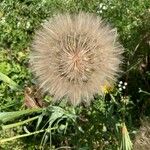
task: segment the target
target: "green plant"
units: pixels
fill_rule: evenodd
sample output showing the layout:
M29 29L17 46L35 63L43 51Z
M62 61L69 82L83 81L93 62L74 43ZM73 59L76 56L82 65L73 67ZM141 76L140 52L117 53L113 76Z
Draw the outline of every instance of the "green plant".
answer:
M140 118L150 115L149 109L150 105L149 101L150 85L149 49L150 47L149 41L150 19L150 4L149 0L133 0L124 1L112 0L110 1L104 0L34 0L1 0L0 3L0 74L0 115L1 121L8 118L7 122L1 123L2 131L1 129L0 140L10 140L0 145L0 148L6 150L12 149L16 150L25 149L33 150L38 149L42 138L41 148L49 149L50 145L53 149L63 148L62 149L72 148L82 150L100 149L105 150L127 149L132 145L130 140L134 139L134 132L140 127ZM36 83L28 68L28 55L30 51L30 44L35 32L46 19L54 14L66 12L72 13L81 11L90 12L100 16L111 24L113 28L117 29L119 36L119 40L125 48L123 73L120 80L128 83L125 89L122 86L122 91L118 91L120 85L115 85L113 90L111 93L107 88L105 98L96 95L93 102L90 107L80 106L74 109L62 102L56 107L51 104L51 97L43 96L41 99L47 102L50 107L40 108L40 112L28 113L33 110L25 110L24 105L25 93L24 95L25 87L30 87ZM10 131L12 131L12 139L8 139ZM36 101L36 98L34 94L29 97ZM9 121L10 118L11 120L14 114L15 119ZM122 134L122 129L127 134ZM126 141L130 146L126 147ZM44 126L47 121L48 125ZM54 115L54 119L50 118ZM35 126L39 124L37 129ZM27 138L30 134L31 138ZM8 117L4 118L5 114ZM49 141L51 136L51 143ZM49 130L51 128L54 130Z

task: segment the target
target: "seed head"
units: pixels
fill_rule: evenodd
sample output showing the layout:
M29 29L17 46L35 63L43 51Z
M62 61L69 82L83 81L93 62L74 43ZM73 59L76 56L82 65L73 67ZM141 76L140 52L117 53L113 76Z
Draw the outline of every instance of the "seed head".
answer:
M101 18L92 14L80 12L79 14L60 14L55 16L48 21L44 23L42 29L36 32L33 42L32 47L32 51L30 56L30 60L32 69L35 73L40 86L43 90L48 92L54 96L54 100L59 100L64 97L70 102L75 106L81 102L85 102L89 103L92 99L94 94L98 93L102 94L104 93L103 88L106 85L113 85L115 82L119 72L121 71L119 66L121 62L123 49L121 45L118 43L116 31L102 21Z

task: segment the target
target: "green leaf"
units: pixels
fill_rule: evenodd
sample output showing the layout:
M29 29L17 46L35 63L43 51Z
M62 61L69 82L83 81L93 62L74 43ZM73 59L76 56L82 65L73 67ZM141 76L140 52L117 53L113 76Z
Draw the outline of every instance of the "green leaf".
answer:
M19 85L11 79L6 75L1 72L0 73L0 80L1 80L6 83L7 83L10 88L16 90L20 90Z
M0 122L5 123L14 119L21 117L22 115L26 115L31 113L38 112L38 113L42 111L42 109L40 108L36 109L30 109L18 111L10 112L1 112L0 115Z

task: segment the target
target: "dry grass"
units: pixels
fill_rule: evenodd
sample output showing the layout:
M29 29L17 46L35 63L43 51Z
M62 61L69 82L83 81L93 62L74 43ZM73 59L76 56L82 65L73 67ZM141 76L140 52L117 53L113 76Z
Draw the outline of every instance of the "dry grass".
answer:
M137 135L136 136L134 144L134 150L149 150L150 148L150 122L148 121L144 121Z

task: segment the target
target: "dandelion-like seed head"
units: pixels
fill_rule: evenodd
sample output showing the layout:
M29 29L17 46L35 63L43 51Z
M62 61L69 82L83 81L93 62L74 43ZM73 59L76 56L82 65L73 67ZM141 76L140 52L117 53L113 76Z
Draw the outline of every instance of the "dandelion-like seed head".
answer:
M30 60L32 69L35 73L40 86L43 90L48 92L54 96L54 100L59 100L64 97L70 102L75 106L81 102L85 102L89 103L92 99L94 94L98 93L103 94L103 87L106 85L110 86L114 84L116 80L117 76L120 71L120 64L121 64L123 48L122 47L117 40L117 36L116 31L102 21L101 18L92 14L80 12L79 14L60 14L55 16L48 21L44 23L42 29L36 32L35 37L33 41L32 48L33 49L30 56Z

